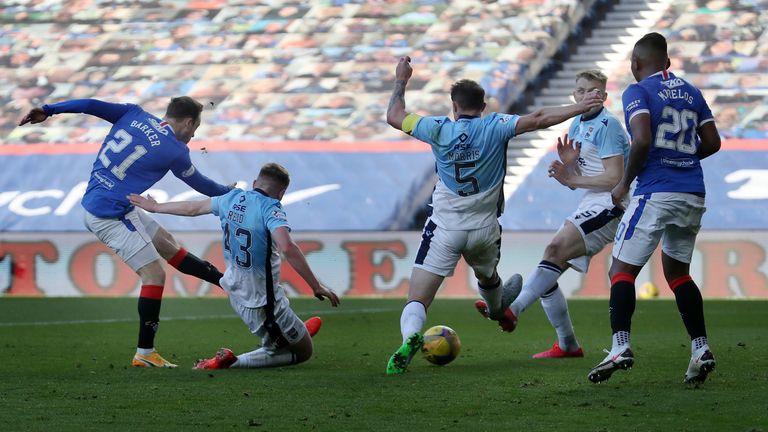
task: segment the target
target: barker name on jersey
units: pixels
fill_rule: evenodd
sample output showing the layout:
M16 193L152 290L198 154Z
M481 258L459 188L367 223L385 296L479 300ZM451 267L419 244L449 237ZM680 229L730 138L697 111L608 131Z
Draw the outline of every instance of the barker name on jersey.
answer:
M187 145L177 139L171 126L136 105L110 103L94 99L78 99L43 106L44 114L51 115L62 113L83 113L99 117L113 124L101 147L92 167L91 177L82 200L82 206L92 215L103 218L120 218L133 208L126 197L132 193L141 194L157 182L170 170L175 176L200 193L209 196L222 195L230 189L213 181L198 172L191 161Z

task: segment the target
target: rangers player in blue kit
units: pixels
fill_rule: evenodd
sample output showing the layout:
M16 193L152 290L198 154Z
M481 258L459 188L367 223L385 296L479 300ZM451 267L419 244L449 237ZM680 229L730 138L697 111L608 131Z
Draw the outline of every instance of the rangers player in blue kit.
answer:
M637 183L631 201L617 229L611 266L610 319L612 331L612 347L606 358L589 372L588 379L593 382L607 381L615 370L631 368L634 363L634 354L630 347L630 327L635 305L635 278L661 241L664 276L675 296L678 309L691 340L691 357L684 378L684 382L703 382L715 365L715 359L708 345L701 293L689 273L695 241L705 209L705 189L700 161L720 150L720 139L711 111L699 90L668 71L669 64L666 39L658 33L648 33L635 44L631 59L631 70L637 83L629 86L623 95L625 118L632 140L629 162L622 179L612 191L613 204L619 205L636 177Z
M132 193L142 193L156 183L169 171L197 191L208 196L216 196L228 193L229 187L217 183L202 175L191 162L187 145L200 125L203 106L191 97L175 97L170 101L163 120L132 104L116 104L93 99L69 100L32 109L21 121L19 125L39 123L54 115L64 113L83 113L99 117L113 124L100 149L92 169L89 183L82 199L86 227L110 248L140 276L142 284L138 302L140 325L137 350L132 361L132 366L173 368L177 366L163 358L154 348L154 339L159 323L159 315L165 278L161 257L181 271L218 285L222 275L213 265L194 256L181 247L175 238L146 213L137 209L128 201L127 196Z

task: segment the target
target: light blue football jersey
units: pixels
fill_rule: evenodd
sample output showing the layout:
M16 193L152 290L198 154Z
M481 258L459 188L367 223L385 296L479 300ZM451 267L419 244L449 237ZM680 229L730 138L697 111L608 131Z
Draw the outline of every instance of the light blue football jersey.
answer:
M516 124L520 116L495 113L491 113L483 117L461 116L454 122L445 116L425 117L419 119L410 135L430 145L436 161L436 168L439 180L433 195L433 212L432 219L439 226L446 229L476 229L495 223L503 208L503 183L506 172L506 153L508 142L515 134Z
M587 120L581 115L574 118L569 128L568 133L569 138L582 144L578 161L581 174L585 176L596 176L605 173L602 159L622 155L624 159L624 166L627 167L629 152L629 141L626 133L620 121L605 108ZM583 201L590 200L596 200L605 201L606 206L611 205L610 192L598 192L588 190L585 194Z
M281 259L271 239L271 232L282 226L289 228L286 214L278 200L270 197L261 190L246 191L239 189L233 189L224 195L212 198L212 213L219 217L223 233L223 245L226 270L221 280L222 286L230 295L236 297L239 303L246 307L255 308L265 306L269 298L279 298L285 294L278 287Z
M650 116L652 141L647 160L637 177L637 186L633 195L639 195L656 192L682 192L704 194L705 190L701 165L697 153L700 143L697 131L704 124L714 120L712 113L701 93L696 87L666 71L660 71L635 84L630 85L623 94L625 121L631 137L631 119L636 115L647 112Z

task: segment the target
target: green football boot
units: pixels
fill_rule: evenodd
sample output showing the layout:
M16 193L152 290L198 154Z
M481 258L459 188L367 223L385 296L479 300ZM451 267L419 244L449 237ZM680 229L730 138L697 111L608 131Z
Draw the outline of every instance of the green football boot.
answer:
M386 372L388 375L397 374L401 374L405 372L414 355L420 350L423 344L423 336L417 332L408 337L402 345L390 358L388 362Z

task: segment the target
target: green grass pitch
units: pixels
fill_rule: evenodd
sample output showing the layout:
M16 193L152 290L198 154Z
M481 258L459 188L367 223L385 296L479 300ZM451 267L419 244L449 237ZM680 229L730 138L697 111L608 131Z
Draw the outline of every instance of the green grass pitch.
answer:
M533 360L529 355L550 347L555 336L538 304L524 314L514 334L504 334L474 311L472 300L435 300L426 325L445 324L455 329L462 340L462 352L454 362L441 368L416 357L406 375L385 376L386 359L400 342L399 318L403 300L345 299L338 310L314 299L293 299L292 304L300 316L321 315L325 324L315 339L315 358L300 366L261 370L192 371L194 359L211 355L223 345L239 353L255 348L257 342L231 310L226 299L171 299L164 301L161 327L156 341L160 353L181 366L174 370L144 370L129 367L137 332L136 299L29 299L1 298L0 303L0 431L102 430L203 431L251 430L256 431L407 431L565 430L572 431L768 431L768 301L705 301L710 342L719 363L705 384L695 387L681 383L690 355L689 343L673 301L638 301L633 323L634 370L617 372L609 381L595 386L586 380L587 371L603 358L610 341L607 300L570 301L576 332L586 352L585 359Z

